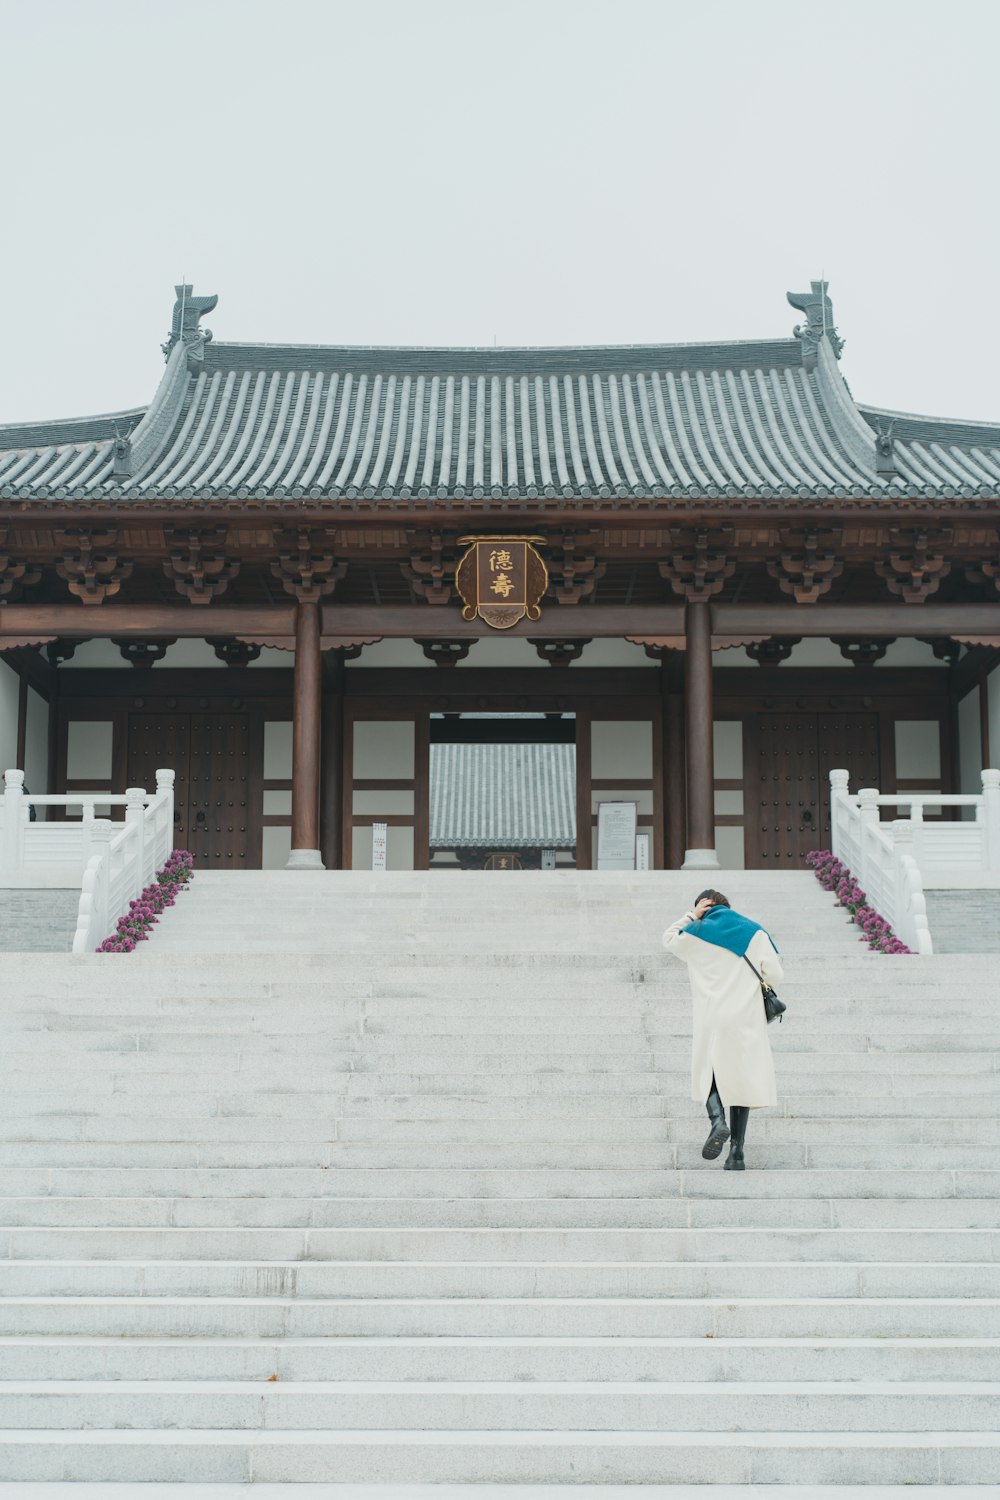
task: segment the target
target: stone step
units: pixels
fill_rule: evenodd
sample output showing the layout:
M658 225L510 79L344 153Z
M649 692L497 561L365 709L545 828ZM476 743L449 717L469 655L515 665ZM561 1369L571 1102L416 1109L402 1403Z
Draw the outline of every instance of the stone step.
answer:
M679 1370L692 1382L799 1381L876 1381L880 1382L991 1381L997 1376L1000 1339L886 1338L882 1339L512 1338L196 1339L127 1340L78 1337L0 1339L0 1361L7 1381L274 1381L489 1381L675 1381Z
M4 1293L9 1296L117 1297L126 1296L237 1297L243 1295L316 1298L579 1298L638 1297L652 1299L741 1296L752 1277L756 1284L780 1285L785 1297L933 1297L945 1282L953 1298L1000 1298L1000 1264L977 1262L752 1262L721 1261L566 1264L551 1262L403 1262L187 1261L9 1260L3 1268Z
M366 1199L389 1197L458 1199L465 1198L698 1198L726 1193L729 1199L781 1199L910 1198L1000 1199L1000 1169L828 1169L821 1173L799 1169L736 1172L716 1181L719 1164L702 1162L698 1168L684 1171L589 1168L489 1169L296 1168L178 1169L148 1167L0 1169L0 1198L9 1196L256 1197L277 1200L287 1197Z
M675 1098L669 1115L618 1117L612 1114L516 1115L434 1118L336 1116L328 1113L288 1117L271 1114L223 1116L102 1116L62 1113L0 1117L2 1164L8 1166L84 1164L72 1155L53 1154L54 1146L101 1148L92 1165L121 1164L123 1145L132 1148L126 1160L134 1165L165 1164L160 1148L175 1146L201 1151L198 1166L327 1164L333 1142L401 1143L432 1147L444 1144L594 1144L608 1147L641 1143L700 1145L704 1138L706 1117L697 1104ZM995 1116L913 1114L899 1118L882 1116L876 1127L862 1100L856 1116L831 1118L820 1111L808 1118L765 1112L752 1118L748 1144L811 1145L871 1144L985 1146L1000 1142L1000 1120ZM288 1150L308 1152L306 1163L289 1161ZM251 1148L261 1146L259 1157Z
M774 1297L560 1298L499 1299L455 1298L311 1299L251 1296L233 1297L0 1296L0 1334L5 1337L228 1338L496 1338L691 1338L714 1343L715 1339L903 1339L1000 1338L1000 1300L985 1298Z
M701 1139L691 1142L630 1144L484 1142L479 1144L338 1142L277 1145L257 1142L239 1149L211 1148L201 1145L60 1143L59 1149L33 1142L0 1146L0 1168L162 1167L174 1170L205 1169L299 1168L424 1169L431 1165L463 1170L563 1170L575 1168L634 1171L702 1170ZM821 1144L754 1142L754 1161L756 1169L912 1169L917 1158L921 1169L977 1169L987 1160L981 1144L923 1144L917 1152L910 1134L901 1130L899 1143L888 1144L880 1131L878 1143Z
M77 1079L70 1099L87 1098L91 1110L103 1111L105 1101L112 1098L115 1112L128 1107L130 1094L137 1096L132 1108L166 1097L201 1101L218 1097L222 1085L229 1100L242 1096L265 1102L276 1093L297 1102L296 1107L319 1111L335 1103L346 1113L358 1102L396 1099L406 1096L495 1100L502 1104L517 1100L637 1098L684 1100L690 1085L690 1059L674 1057L665 1066L641 1071L595 1068L584 1073L548 1068L541 1057L536 1069L467 1070L458 1079L452 1070L396 1073L369 1069L349 1071L317 1065L309 1077L302 1077L302 1069L258 1067L231 1072L220 1080L219 1070L162 1071L134 1074L128 1070L89 1073L84 1094ZM780 1068L782 1091L793 1095L806 1093L813 1097L833 1093L841 1099L853 1098L860 1114L866 1094L876 1085L881 1094L940 1096L943 1081L941 1073L909 1069L897 1059L883 1057L881 1069L819 1068L820 1059L812 1057L805 1062L789 1059ZM36 1098L52 1099L55 1080L50 1072L11 1072L5 1079L6 1112L22 1112ZM966 1098L1000 1105L1000 1072L991 1070L977 1074L949 1075L956 1107L963 1108Z
M81 1482L96 1476L107 1482L185 1480L195 1473L206 1483L402 1483L481 1482L485 1472L493 1483L761 1484L870 1483L873 1475L886 1484L991 1484L1000 1466L1000 1438L993 1432L827 1433L746 1431L730 1434L697 1433L548 1431L543 1433L378 1431L312 1432L108 1431L99 1429L85 1432L6 1432L0 1439L0 1479L60 1480L69 1471Z
M992 1228L1000 1226L1000 1200L959 1198L753 1198L725 1193L701 1197L505 1198L458 1199L451 1197L338 1198L198 1197L7 1197L0 1200L0 1222L9 1227L152 1227L469 1228L773 1228Z
M766 1261L889 1263L1000 1261L1000 1229L747 1229L709 1230L683 1229L455 1230L331 1230L269 1226L260 1228L100 1227L7 1227L0 1239L0 1253L5 1258L37 1260L190 1260L261 1261L275 1256L283 1261L471 1264L482 1262L604 1263Z
M420 1431L544 1431L548 1430L713 1433L719 1428L717 1406L724 1402L728 1421L736 1431L820 1433L882 1432L989 1431L1000 1400L1000 1383L990 1382L746 1382L618 1382L470 1381L455 1382L383 1381L367 1382L86 1382L0 1382L0 1429L80 1429L87 1424L97 1397L104 1428L311 1431L391 1428Z

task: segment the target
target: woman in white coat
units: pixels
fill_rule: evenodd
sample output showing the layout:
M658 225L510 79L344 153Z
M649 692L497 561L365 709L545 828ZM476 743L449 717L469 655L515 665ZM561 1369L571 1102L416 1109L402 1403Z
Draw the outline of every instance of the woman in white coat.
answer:
M709 889L700 894L692 910L670 925L663 935L664 948L687 964L693 1001L692 1098L705 1103L712 1127L701 1154L708 1160L718 1157L727 1139L731 1141L726 1170L745 1170L743 1147L750 1109L777 1105L776 1084L760 984L743 956L769 984L776 985L784 977L780 959L769 935L760 925L732 910L725 895ZM728 1127L723 1100L729 1107Z

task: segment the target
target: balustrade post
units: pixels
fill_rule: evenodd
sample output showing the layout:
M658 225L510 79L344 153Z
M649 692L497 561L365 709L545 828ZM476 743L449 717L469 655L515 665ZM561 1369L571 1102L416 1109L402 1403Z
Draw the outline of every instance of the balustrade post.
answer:
M126 788L126 810L125 819L126 825L134 827L133 842L136 876L140 890L144 879L145 817L145 788Z
M860 788L858 794L860 806L859 839L860 869L857 873L857 877L866 890L869 877L869 830L879 822L879 810L877 800L879 794L877 788Z
M922 802L915 800L910 803L908 826L911 831L914 857L919 865L923 860L925 851L924 824L924 807Z
M836 859L841 859L844 848L844 838L841 825L843 817L843 799L848 795L849 783L849 773L843 769L834 769L829 772L831 805L831 851Z
M23 824L24 796L23 792L24 772L12 769L5 772L4 783L4 815L0 856L0 867L6 874L14 875L19 872L23 863L23 845L24 835Z
M982 771L982 789L986 844L985 857L987 870L1000 870L1000 770L987 769Z
M156 770L156 789L157 797L166 797L166 805L162 815L163 838L157 844L156 861L165 861L173 848L174 811L174 794L175 772L171 769L161 768ZM154 874L160 863L154 862Z
M892 894L892 910L883 913L898 937L915 952L931 952L925 900L918 863L914 856L914 822L910 819L899 819L890 824L893 847Z

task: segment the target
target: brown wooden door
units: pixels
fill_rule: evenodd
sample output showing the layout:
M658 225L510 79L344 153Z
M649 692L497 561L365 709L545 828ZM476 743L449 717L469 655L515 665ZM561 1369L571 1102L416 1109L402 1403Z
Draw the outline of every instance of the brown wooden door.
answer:
M747 768L747 796L757 801L757 818L748 817L748 862L756 868L801 868L803 857L812 850L830 847L829 770L847 768L852 786L879 786L878 721L877 714L814 714L789 712L757 715Z
M157 768L173 769L175 773L174 794L174 848L190 849L189 804L190 742L190 715L183 713L130 714L128 729L127 785L141 787L148 791L155 790Z
M822 801L822 838L817 847L830 849L831 832L829 775L832 769L845 769L849 772L851 789L881 787L879 747L879 722L877 713L833 713L819 716L819 765Z
M247 716L240 714L191 714L190 755L189 849L195 857L196 866L217 869L247 868L250 843L249 756L249 726Z
M175 769L174 847L191 851L198 867L218 869L248 868L253 849L249 765L250 735L248 715L220 713L130 714L128 757L128 784L153 790L157 767Z
M818 827L821 821L821 798L818 773L817 719L814 714L759 714L756 727L756 767L755 782L758 804L756 864L762 868L799 868L806 852L817 847Z

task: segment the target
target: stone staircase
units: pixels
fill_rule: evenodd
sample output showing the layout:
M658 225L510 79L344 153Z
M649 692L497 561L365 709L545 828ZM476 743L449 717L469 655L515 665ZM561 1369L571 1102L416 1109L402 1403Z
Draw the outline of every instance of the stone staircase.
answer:
M80 889L6 887L0 889L0 953L67 953L71 951L76 928L80 901Z
M1000 1119L1000 986L988 957L883 959L867 953L810 874L725 874L724 889L773 931L786 959L789 1017L773 1030L781 1106L751 1115L745 1175L701 1160L706 1114L688 1100L689 1006L685 972L660 952L660 931L699 888L686 874L201 874L135 955L0 959L3 1086L0 1098L0 1481L371 1483L982 1485L1000 1482Z

